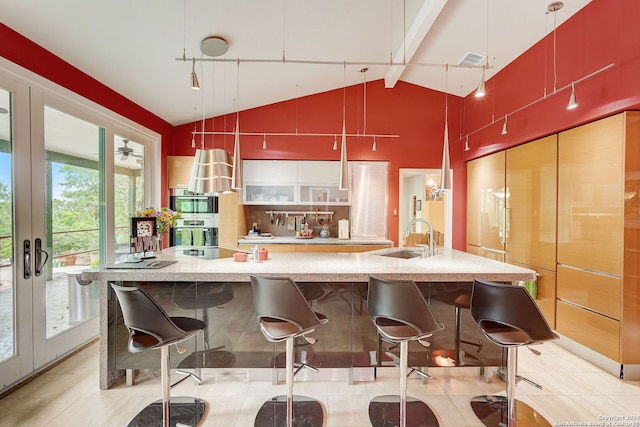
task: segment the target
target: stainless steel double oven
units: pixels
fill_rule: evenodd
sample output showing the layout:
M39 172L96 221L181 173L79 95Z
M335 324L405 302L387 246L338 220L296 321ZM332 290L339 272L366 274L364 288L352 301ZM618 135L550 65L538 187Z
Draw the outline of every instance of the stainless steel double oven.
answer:
M176 226L171 229L170 238L170 246L176 246L198 247L207 246L218 246L218 199L217 194L202 194L192 193L184 189L172 189L170 197L170 208L181 212L182 219L178 220Z

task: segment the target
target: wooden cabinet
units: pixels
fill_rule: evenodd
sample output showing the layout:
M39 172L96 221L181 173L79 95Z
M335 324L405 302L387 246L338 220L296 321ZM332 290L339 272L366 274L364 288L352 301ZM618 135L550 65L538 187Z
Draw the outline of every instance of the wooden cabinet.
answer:
M505 218L506 262L533 269L538 273L536 302L551 327L555 327L556 275L556 259L557 153L557 134L506 150L506 211Z
M640 167L640 112L625 112L501 152L468 162L467 252L498 260L501 237L506 241L504 253L507 262L534 269L538 274L538 294L536 302L549 322L561 334L621 364L640 364ZM506 199L505 225L500 229L500 194ZM507 190L501 189L501 169L506 171L503 187Z
M557 136L554 135L468 162L467 172L468 192L467 213L467 252L536 270L538 274L536 302L551 327L555 327L556 275L555 247L556 243Z
M555 251L556 239L557 143L557 136L554 135L510 149L506 151L506 178L507 194L506 211L507 233L506 243L507 260L555 271L556 263Z
M239 237L246 233L244 209L239 199L239 194L234 191L229 193L222 193L218 195L219 218L218 219L218 244L223 247L232 248L236 246Z
M467 164L467 244L486 251L504 254L505 220L504 212L505 208L505 153L503 151L471 161Z
M640 112L626 112L569 130L559 134L558 217L558 297L557 330L564 335L622 364L640 364L640 340L637 335L640 328L640 278L638 274L640 259L640 205L637 198L640 187Z
M560 133L559 137L558 232L558 263L616 275L621 275L622 259L623 218L624 142L624 114L611 117Z
M467 162L467 245L474 247L481 252L487 251L496 255L494 259L501 258L502 262L504 258L497 255L504 254L505 222L505 151Z
M194 156L167 156L167 164L168 186L169 189L178 188L188 188L193 166Z

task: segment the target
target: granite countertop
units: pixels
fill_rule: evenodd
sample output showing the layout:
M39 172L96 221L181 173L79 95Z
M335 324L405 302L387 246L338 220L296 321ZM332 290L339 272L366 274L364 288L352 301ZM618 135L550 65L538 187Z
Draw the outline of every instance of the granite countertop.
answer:
M393 279L408 279L416 281L471 281L475 278L497 281L533 280L536 276L534 271L455 250L439 248L439 254L425 259L419 257L408 259L381 256L379 255L408 248L391 248L359 253L288 253L284 252L270 253L268 260L255 263L250 259L246 262L234 262L233 258L203 259L183 254L170 248L159 254L159 260L176 260L177 262L160 269L96 269L86 270L81 274L84 280L159 281L220 281L245 282L250 280L250 274L258 274L283 277L289 277L295 281L320 282L367 282L370 274L379 275Z
M297 238L294 236L274 236L272 237L259 237L255 238L243 237L238 240L238 244L259 244L312 244L335 245L386 245L393 246L394 242L391 240L379 238L375 239L349 239L327 238L322 238L318 236L314 236L313 238Z

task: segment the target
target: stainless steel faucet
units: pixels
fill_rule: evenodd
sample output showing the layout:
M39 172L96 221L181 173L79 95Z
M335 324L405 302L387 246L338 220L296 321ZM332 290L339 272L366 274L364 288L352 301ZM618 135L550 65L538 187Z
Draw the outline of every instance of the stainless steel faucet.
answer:
M436 255L436 250L435 243L433 237L433 233L434 231L433 226L428 220L421 218L415 218L408 224L404 232L404 236L406 239L410 235L413 225L419 222L425 223L429 228L428 233L424 233L426 235L428 234L428 245L419 245L424 247L422 258L430 256ZM428 251L426 250L428 247Z

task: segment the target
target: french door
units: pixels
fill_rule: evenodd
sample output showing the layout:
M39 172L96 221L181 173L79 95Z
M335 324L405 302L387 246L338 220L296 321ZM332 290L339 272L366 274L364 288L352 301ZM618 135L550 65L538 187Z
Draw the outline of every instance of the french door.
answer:
M99 236L101 218L100 153L104 153L104 129L46 105L45 94L25 84L0 75L0 391L95 337L98 331L98 293L95 284L87 284L78 279L81 267L65 259L66 255L73 255L84 260L83 265L88 266L93 255L97 258L100 251ZM82 141L99 159L81 159L72 149L77 136L69 133L82 132ZM77 220L76 211L89 212L91 217L82 222ZM69 144L59 144L66 137Z

